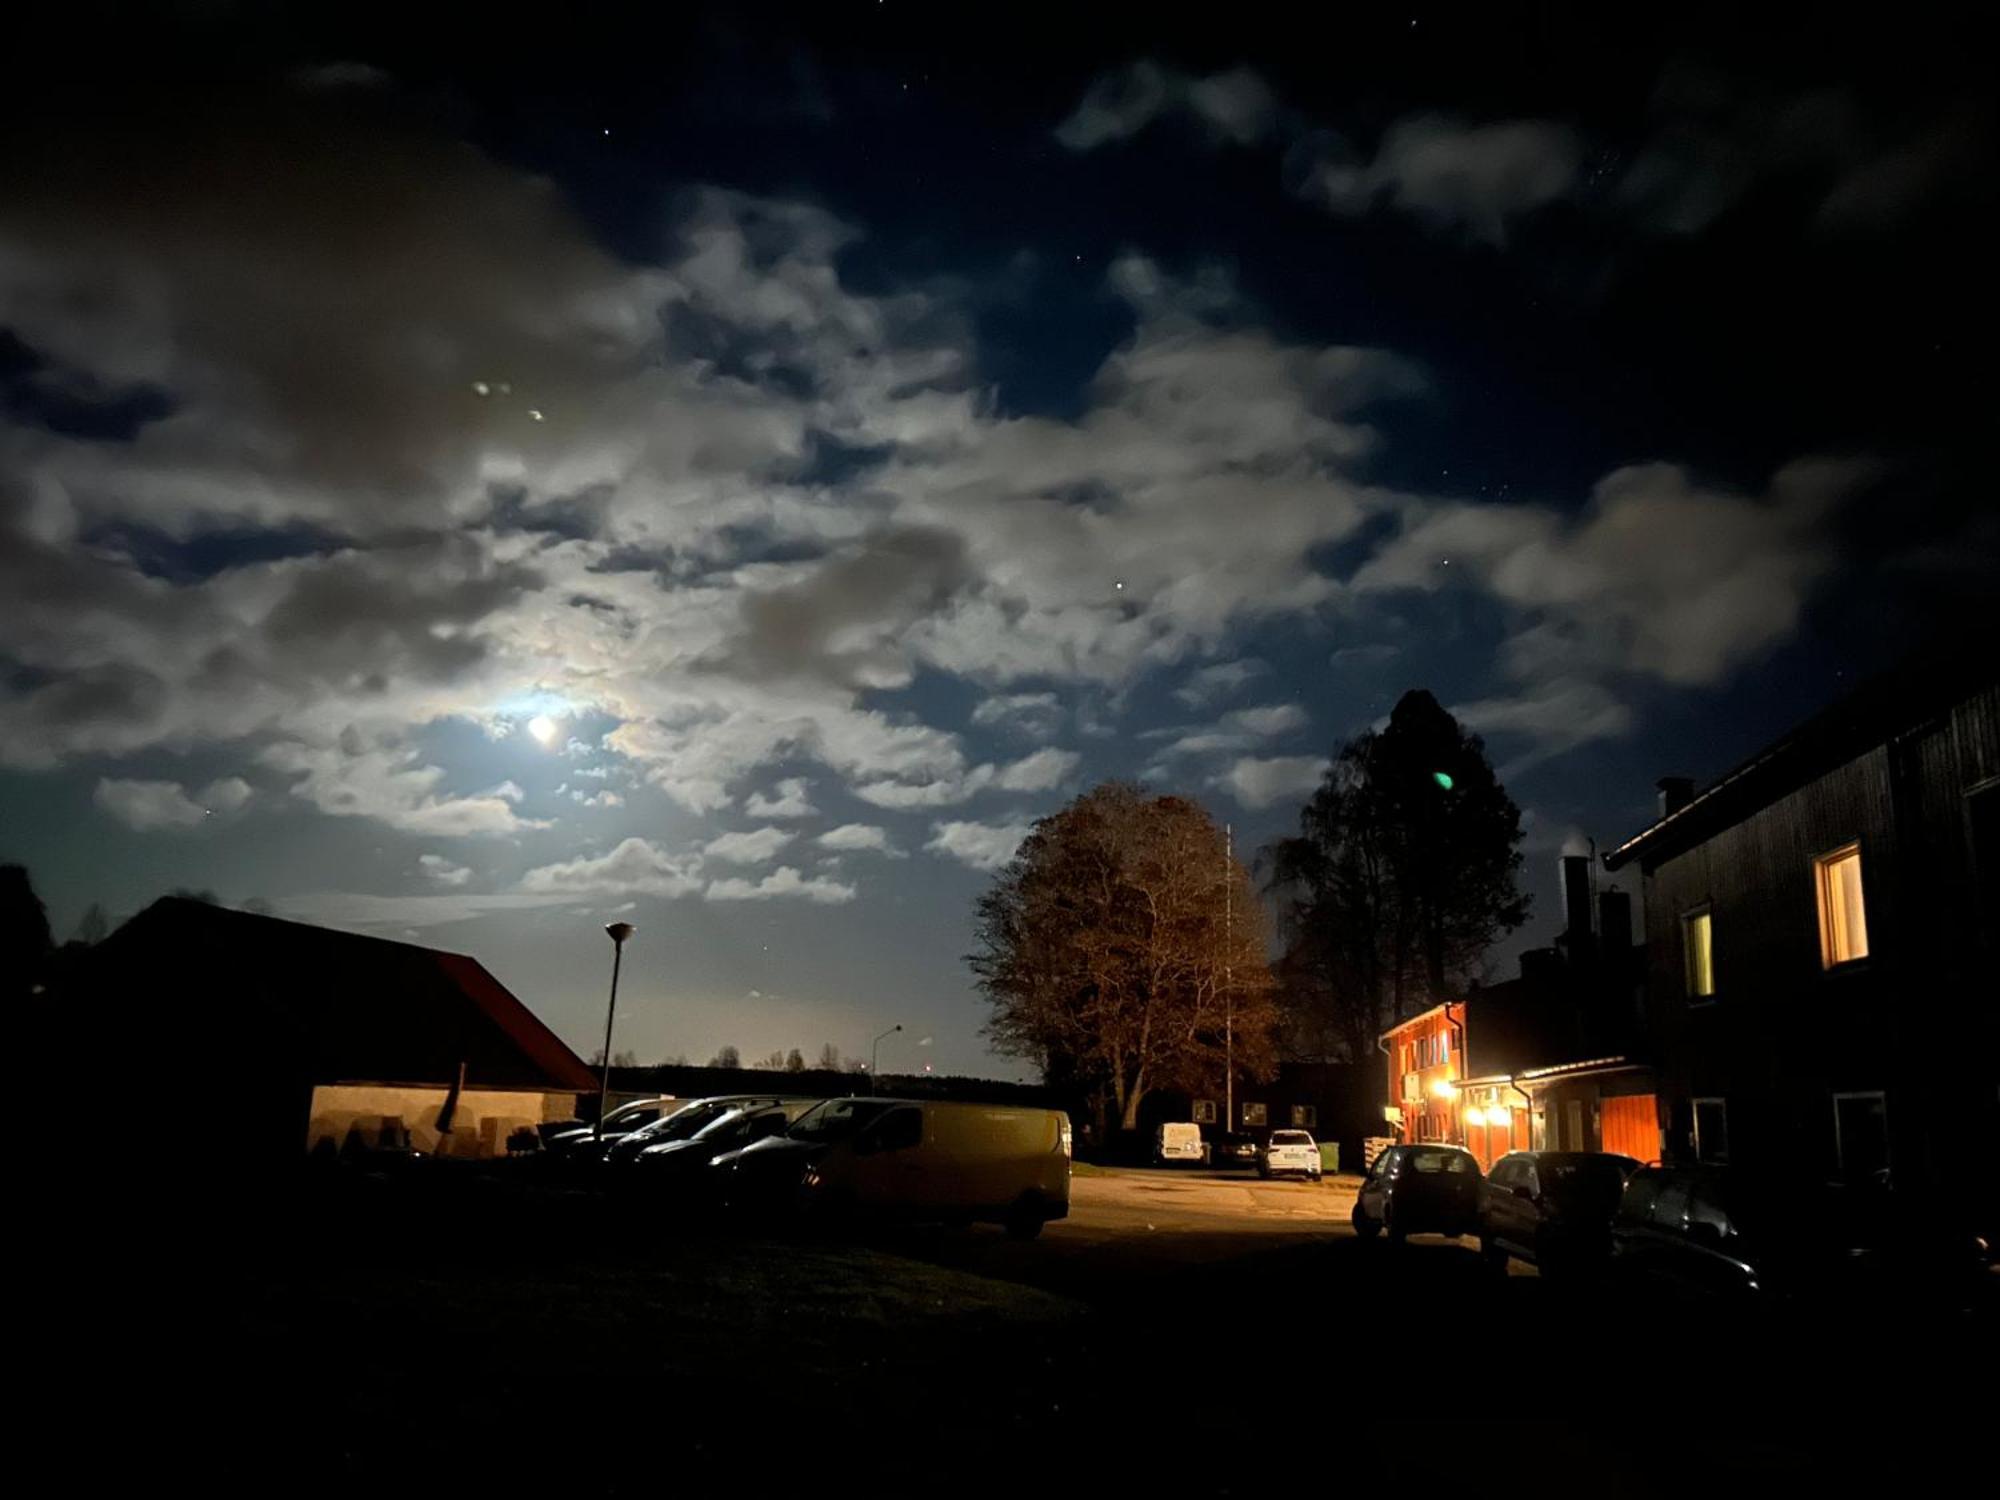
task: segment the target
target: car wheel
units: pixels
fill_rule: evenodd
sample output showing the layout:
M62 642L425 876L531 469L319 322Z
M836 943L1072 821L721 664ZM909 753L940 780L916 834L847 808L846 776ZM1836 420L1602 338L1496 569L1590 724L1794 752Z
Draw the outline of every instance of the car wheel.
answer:
M1004 1229L1009 1238L1022 1241L1031 1240L1040 1234L1045 1222L1045 1215L1040 1201L1031 1194L1024 1194L1009 1210L1004 1223Z
M1399 1245L1406 1243L1409 1230L1400 1224L1392 1203L1384 1205L1384 1225L1391 1243Z
M1380 1231L1380 1226L1365 1215L1357 1202L1351 1214L1351 1223L1357 1235L1364 1240L1373 1240Z

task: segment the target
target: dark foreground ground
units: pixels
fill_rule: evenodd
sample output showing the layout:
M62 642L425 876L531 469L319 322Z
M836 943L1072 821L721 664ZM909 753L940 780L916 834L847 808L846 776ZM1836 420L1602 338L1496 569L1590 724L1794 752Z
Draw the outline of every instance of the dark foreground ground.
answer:
M1972 1317L1767 1319L1641 1306L1607 1293L1572 1293L1532 1275L1489 1276L1466 1247L1423 1237L1400 1249L1358 1241L1344 1226L1348 1189L1117 1173L1077 1179L1074 1217L1024 1246L990 1231L881 1233L858 1245L740 1237L593 1192L462 1177L391 1184L345 1181L243 1203L222 1235L167 1221L141 1250L171 1268L141 1334L166 1361L162 1384L133 1394L143 1421L110 1425L78 1475L108 1478L128 1463L214 1491L631 1494L808 1485L841 1493L887 1485L950 1492L1268 1493L1444 1485L1448 1490L1680 1495L1808 1485L1825 1494L1952 1486L1994 1468L1994 1327Z

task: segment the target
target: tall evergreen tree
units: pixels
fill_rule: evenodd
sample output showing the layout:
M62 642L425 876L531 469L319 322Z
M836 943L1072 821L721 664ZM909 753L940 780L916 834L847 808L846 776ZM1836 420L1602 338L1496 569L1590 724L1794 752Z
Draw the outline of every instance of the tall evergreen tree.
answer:
M1388 1023L1460 993L1493 943L1526 921L1529 901L1518 889L1520 813L1497 779L1478 737L1469 733L1426 691L1406 692L1381 731L1368 730L1346 744L1302 813L1300 833L1273 846L1268 860L1286 945L1279 969L1295 1046L1305 1051L1364 1057Z

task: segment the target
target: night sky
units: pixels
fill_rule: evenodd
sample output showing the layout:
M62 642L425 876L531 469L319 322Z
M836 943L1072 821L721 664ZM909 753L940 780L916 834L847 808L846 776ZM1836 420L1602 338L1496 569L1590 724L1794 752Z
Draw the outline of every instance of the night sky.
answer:
M1868 673L1918 648L1978 649L2000 548L1990 478L1993 99L1971 22L1906 6L1800 30L1683 7L1641 31L1587 8L1211 7L1178 30L1164 7L979 10L873 1L805 7L501 7L161 7L149 23L87 4L20 38L0 154L0 857L28 864L61 939L94 899L120 919L173 886L475 954L583 1052L596 1046L613 913L632 921L617 1044L646 1058L841 1046L903 1021L883 1067L994 1072L963 963L971 901L1031 820L1109 775L1199 796L1249 850L1287 829L1330 753L1421 685L1481 733L1524 814L1536 920L1501 956L1554 931L1556 857L1643 827L1660 774L1715 776Z

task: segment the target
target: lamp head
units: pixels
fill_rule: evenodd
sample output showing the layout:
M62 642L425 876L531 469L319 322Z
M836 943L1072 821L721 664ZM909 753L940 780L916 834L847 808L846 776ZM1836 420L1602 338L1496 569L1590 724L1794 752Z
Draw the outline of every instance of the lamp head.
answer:
M615 944L620 946L633 935L636 929L632 924L620 921L606 924L605 930Z

